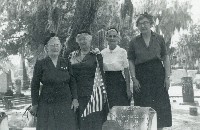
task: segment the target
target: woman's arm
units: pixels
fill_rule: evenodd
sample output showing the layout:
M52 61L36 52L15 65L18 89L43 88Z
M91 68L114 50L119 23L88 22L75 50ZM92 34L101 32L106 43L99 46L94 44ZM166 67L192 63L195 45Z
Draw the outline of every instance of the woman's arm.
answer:
M123 59L123 63L124 73L126 84L126 89L127 95L129 99L132 97L132 93L130 89L130 78L129 67L129 63L127 57L127 52L128 51L124 50L121 52L121 57L119 58Z
M132 95L132 93L130 87L130 78L129 69L128 68L124 68L124 72L126 84L127 89L126 87L126 89L128 98L130 99Z
M127 86L127 90L130 90L130 78L129 69L128 68L124 68L124 72L126 84Z
M169 57L168 55L165 55L163 62L165 70L165 78L169 78L169 77L171 74L171 67Z
M73 99L78 99L77 88L76 80L74 76L70 61L68 61L68 68L70 76L70 83L69 84L72 96Z
M129 60L129 62L130 74L132 79L135 78L135 65L133 60Z
M168 90L170 86L170 77L171 69L169 57L167 49L164 38L163 37L159 37L161 38L160 42L161 40L160 44L161 50L161 54L160 52L161 56L162 61L163 59L163 63L165 70L165 84L166 90Z
M140 90L140 86L139 82L136 78L135 67L134 61L133 60L129 60L129 64L130 72L133 83L133 89L137 92L141 91Z
M71 63L68 58L68 68L70 76L70 81L69 85L71 92L73 100L72 99L71 109L75 110L73 111L75 112L79 105L78 100L77 88L76 79L75 79L71 65Z
M38 105L39 96L39 92L40 84L42 76L42 65L41 61L37 61L34 67L33 78L32 76L31 87L31 94L32 102L32 106Z
M168 90L170 86L170 79L171 69L169 57L168 55L165 55L163 61L164 66L165 70L165 84L166 90Z

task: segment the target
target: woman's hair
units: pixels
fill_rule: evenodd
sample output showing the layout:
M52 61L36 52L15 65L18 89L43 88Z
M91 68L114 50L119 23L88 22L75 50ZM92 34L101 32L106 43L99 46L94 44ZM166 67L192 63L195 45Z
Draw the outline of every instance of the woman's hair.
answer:
M114 27L109 27L111 28L107 29L106 36L108 36L108 32L111 30L115 30L117 33L119 39L121 39L120 33L119 33L118 29Z
M114 30L118 33L119 33L118 29L114 27L109 27L111 28L107 29L107 34L109 30Z
M139 21L145 18L147 18L152 26L153 22L154 24L153 16L149 14L146 12L142 13L144 14L140 14L136 21L136 26L138 26Z
M86 41L89 41L91 42L92 40L92 36L90 32L88 31L79 31L81 32L77 33L76 40L76 42L79 42L79 39L83 37L84 37L88 40Z
M111 30L115 30L116 31L119 38L120 38L120 35L118 29L114 27L109 27L111 28L107 29L106 36L108 36L108 32Z

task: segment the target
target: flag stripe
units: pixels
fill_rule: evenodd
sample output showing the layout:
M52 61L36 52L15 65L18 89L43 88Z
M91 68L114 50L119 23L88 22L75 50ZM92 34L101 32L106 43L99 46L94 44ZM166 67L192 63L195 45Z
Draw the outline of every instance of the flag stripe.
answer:
M94 99L93 97L92 103L93 102L92 107L92 109L93 107L92 112L95 112L96 103L95 102L95 97ZM94 97L96 96L95 94L95 90L93 93L94 93Z
M101 106L102 106L102 93L101 92L100 87L98 87L98 91L99 95L98 94L99 98L100 99L101 99L100 101L99 99L99 106ZM99 112L100 110L101 112L101 107L99 107L100 108Z
M98 91L96 89L95 93L96 91L96 96L95 101L96 99L96 105L95 103L96 107L96 111L99 111L99 107L98 102L99 102L98 95Z
M105 92L105 89L101 73L100 72L99 66L97 63L97 66L94 80L93 91L90 99L82 115L82 117L85 117L90 114L94 112L101 111L103 108L103 104L104 98L103 100L104 96L102 95L107 94L103 92Z

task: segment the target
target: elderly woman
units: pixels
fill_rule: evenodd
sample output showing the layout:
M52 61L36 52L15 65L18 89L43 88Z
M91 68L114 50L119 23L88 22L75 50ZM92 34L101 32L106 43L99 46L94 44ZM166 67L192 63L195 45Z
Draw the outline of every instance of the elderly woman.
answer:
M132 94L130 90L130 81L129 68L128 70L129 65L127 57L127 53L125 49L119 47L118 44L120 37L118 32L117 29L113 28L110 28L107 32L106 38L108 42L108 47L101 51L101 53L103 57L103 65L105 73L105 78L107 87L108 102L111 109L114 106L128 106L130 105L130 101ZM124 77L123 75L122 71L123 73L124 71Z
M168 91L170 84L169 75L170 77L170 65L169 58L165 44L164 38L150 30L153 24L153 17L146 13L140 15L136 22L136 26L137 26L141 33L141 34L135 37L130 43L128 52L128 56L131 75L133 82L134 93L133 94L134 98L134 102L136 106L151 107L157 112L157 119L158 123L157 124L158 130L162 130L164 126L165 127L170 127L172 124L171 107L169 98Z
M63 58L59 57L61 49L61 44L59 38L54 35L56 34L52 34L45 43L45 47L47 52L47 57L41 60L37 61L35 65L34 70L31 86L32 107L30 111L32 114L37 116L37 123L36 130L76 130L76 126L75 111L78 106L77 95L77 88L76 84L69 61ZM43 83L42 90L39 96L40 83Z
M80 31L76 37L76 41L78 44L80 48L80 50L75 51L71 53L70 59L77 84L78 88L78 96L79 104L78 115L79 129L82 130L100 130L102 129L102 125L105 120L104 121L105 117L104 111L100 108L99 109L98 103L88 107L88 105L92 105L89 103L93 103L90 101L97 102L101 99L102 95L99 95L99 98L95 99L93 98L91 99L95 85L94 84L98 85L98 83L94 82L96 74L95 74L97 66L98 65L99 65L100 71L103 76L103 60L101 54L96 54L91 51L91 43L92 37L90 33L91 32L84 31ZM91 108L89 109L86 108Z

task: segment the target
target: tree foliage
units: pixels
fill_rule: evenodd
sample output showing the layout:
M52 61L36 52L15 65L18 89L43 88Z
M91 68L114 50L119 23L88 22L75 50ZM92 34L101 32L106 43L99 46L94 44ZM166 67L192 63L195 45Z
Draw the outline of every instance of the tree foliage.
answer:
M124 21L126 18L126 16L129 16L128 20L129 26L128 24L129 28L130 28L132 24L133 14L134 14L133 9L134 11L133 5L131 1L132 0L125 0L124 3L121 4L121 6L120 15L123 22L124 22Z
M157 32L163 35L169 48L171 42L171 38L175 29L187 28L191 21L190 12L191 5L188 1L182 2L175 0L170 1L158 0L124 0L121 4L119 0L108 0L110 1L102 0L46 0L1 0L0 11L0 20L2 21L0 27L1 34L0 35L0 43L1 48L0 52L3 57L7 56L7 55L20 53L20 48L24 45L27 51L26 57L32 55L37 56L43 49L42 44L49 32L55 32L60 38L63 43L68 36L68 52L78 48L77 44L75 41L75 37L78 31L83 30L91 30L94 35L99 30L106 27L113 26L118 28L122 37L122 41L129 39L134 36L137 32L133 25L135 24L135 20L140 13L147 12L155 16L155 27Z
M71 27L70 34L71 34L69 38L68 43L67 53L68 53L74 50L78 49L78 45L75 41L75 36L76 36L78 32L83 30L86 31L91 31L91 26L94 21L96 14L96 13L98 9L100 0L77 0L76 3L76 9L74 14L73 21Z
M199 42L200 34L200 25L193 25L189 28L189 32L185 34L182 34L179 42L178 43L178 47L176 51L176 53L178 57L179 62L183 64L182 61L186 61L183 63L187 63L189 68L194 68L194 64L199 60L200 54L199 55L200 47L200 40Z
M25 46L26 50L31 50L27 52L26 56L33 55L36 57L43 49L42 44L43 44L49 32L53 32L57 33L63 43L68 35L69 35L68 30L70 26L75 8L75 0L71 0L67 1L63 0L18 0L14 1L10 0L3 0L3 2L0 14L0 20L3 21L1 25L3 27L2 31L0 28L1 33L0 37L1 47L1 53L4 54L4 57L11 54L18 54L21 47Z

